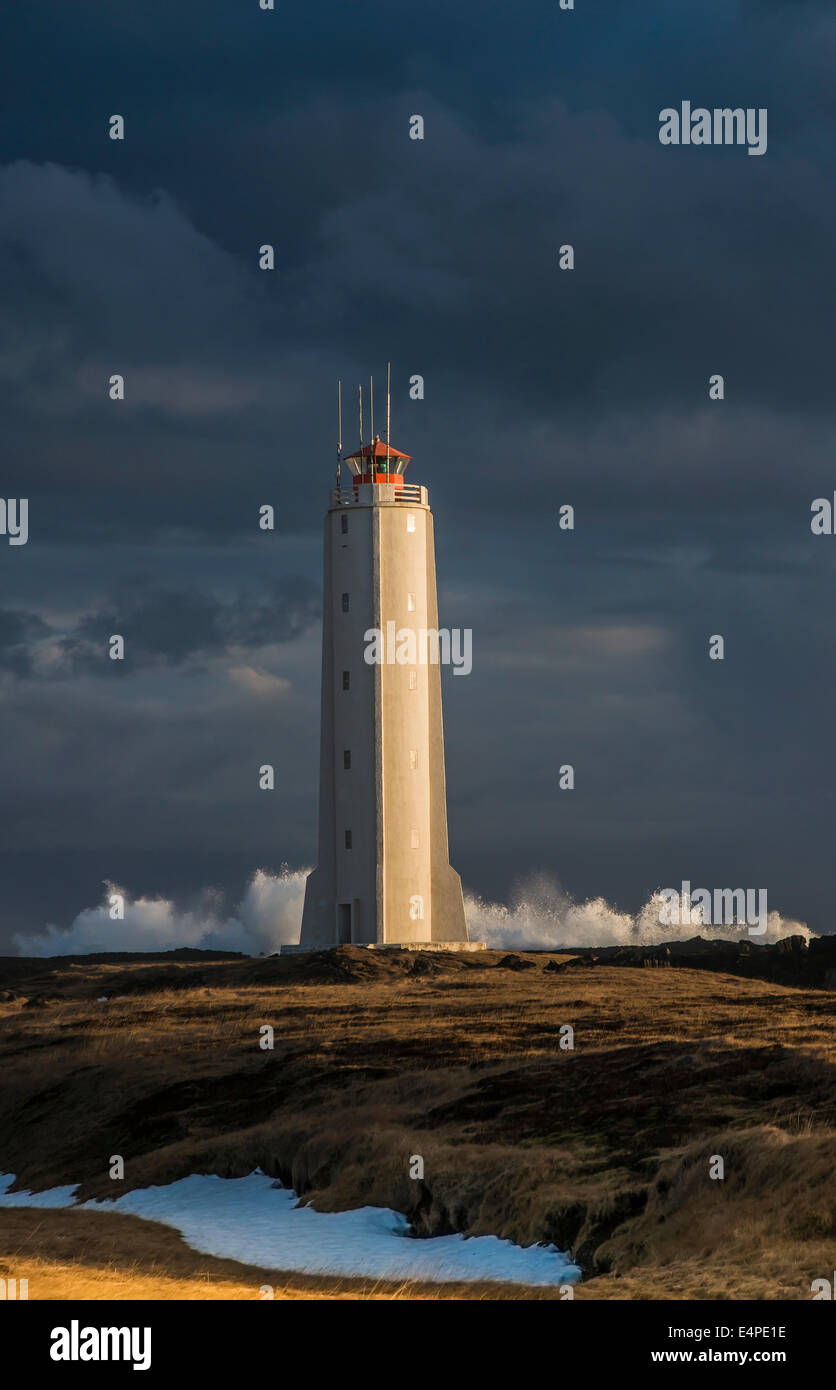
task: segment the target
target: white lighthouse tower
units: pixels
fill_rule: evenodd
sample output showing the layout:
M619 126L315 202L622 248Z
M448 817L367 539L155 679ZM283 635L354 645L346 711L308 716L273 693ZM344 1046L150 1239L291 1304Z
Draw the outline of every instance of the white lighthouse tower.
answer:
M300 949L321 949L343 943L374 946L474 949L468 942L460 877L449 864L440 675L434 636L438 630L433 523L426 488L404 482L409 457L376 436L363 444L361 402L361 447L344 461L351 472L341 487L339 460L336 485L325 519L318 865L307 878ZM401 640L406 630L418 636L411 665L378 643L375 661L372 633ZM431 637L422 648L421 630Z

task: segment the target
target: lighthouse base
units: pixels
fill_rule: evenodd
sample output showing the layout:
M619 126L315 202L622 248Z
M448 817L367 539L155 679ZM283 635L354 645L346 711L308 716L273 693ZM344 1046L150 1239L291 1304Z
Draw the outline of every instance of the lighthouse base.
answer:
M486 941L471 942L447 942L431 941L400 943L395 942L377 943L353 943L362 949L377 950L395 950L416 952L427 951L468 952L487 950ZM288 945L280 945L280 955L303 954L310 954L328 949L337 949L336 943L329 947L300 945L296 944Z

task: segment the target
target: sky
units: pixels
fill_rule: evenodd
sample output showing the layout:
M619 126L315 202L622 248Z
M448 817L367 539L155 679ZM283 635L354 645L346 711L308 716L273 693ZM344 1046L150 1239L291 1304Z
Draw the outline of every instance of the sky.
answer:
M667 0L491 3L312 3L261 11L257 0L77 0L6 7L0 19L0 300L0 497L30 499L27 545L0 544L0 951L71 925L102 902L106 883L188 913L234 911L262 873L298 872L316 862L322 520L335 465L335 381L344 381L347 439L353 439L355 384L392 367L392 442L414 457L407 478L428 486L436 525L440 624L473 631L473 673L443 677L451 858L471 896L512 903L532 880L636 914L659 886L765 887L771 908L819 933L834 930L832 694L836 672L833 596L835 537L811 534L811 503L834 495L831 241L836 208L836 16L818 0ZM658 113L682 103L767 110L768 149L661 145ZM108 660L107 636L125 634L127 660ZM275 765L275 791L258 789L261 764ZM125 375L125 400L109 399L109 378ZM275 531L257 526L263 504L275 506ZM261 245L275 246L275 270L259 269ZM125 140L109 139L110 115L124 116ZM575 508L574 531L558 527L562 504ZM575 269L559 269L562 244L574 246ZM708 398L712 375L724 376L724 400ZM724 660L708 658L712 636L724 636ZM575 768L574 790L559 789L563 764ZM424 140L409 139L412 115L424 117ZM413 375L424 377L424 399L409 399Z

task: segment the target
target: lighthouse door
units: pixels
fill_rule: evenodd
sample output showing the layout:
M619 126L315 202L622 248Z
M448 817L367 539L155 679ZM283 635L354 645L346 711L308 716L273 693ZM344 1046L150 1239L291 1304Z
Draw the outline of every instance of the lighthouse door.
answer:
M339 903L338 908L338 944L350 944L352 939L351 930L351 903Z

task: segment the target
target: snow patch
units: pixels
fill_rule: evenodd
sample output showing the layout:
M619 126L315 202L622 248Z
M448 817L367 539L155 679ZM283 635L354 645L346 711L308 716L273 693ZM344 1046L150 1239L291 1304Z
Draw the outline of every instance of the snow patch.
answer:
M409 1227L404 1215L390 1209L370 1207L339 1213L319 1213L309 1206L300 1206L293 1190L275 1188L271 1178L258 1171L242 1179L225 1179L212 1175L193 1175L169 1185L131 1191L112 1201L91 1201L82 1205L88 1209L126 1212L176 1228L191 1247L203 1253L284 1271L393 1280L452 1281L501 1281L532 1285L570 1284L580 1280L581 1270L553 1246L521 1247L493 1236L464 1238L461 1234L422 1239L408 1238ZM0 1206L72 1206L75 1187L61 1187L42 1194L7 1193L13 1178L0 1179Z

